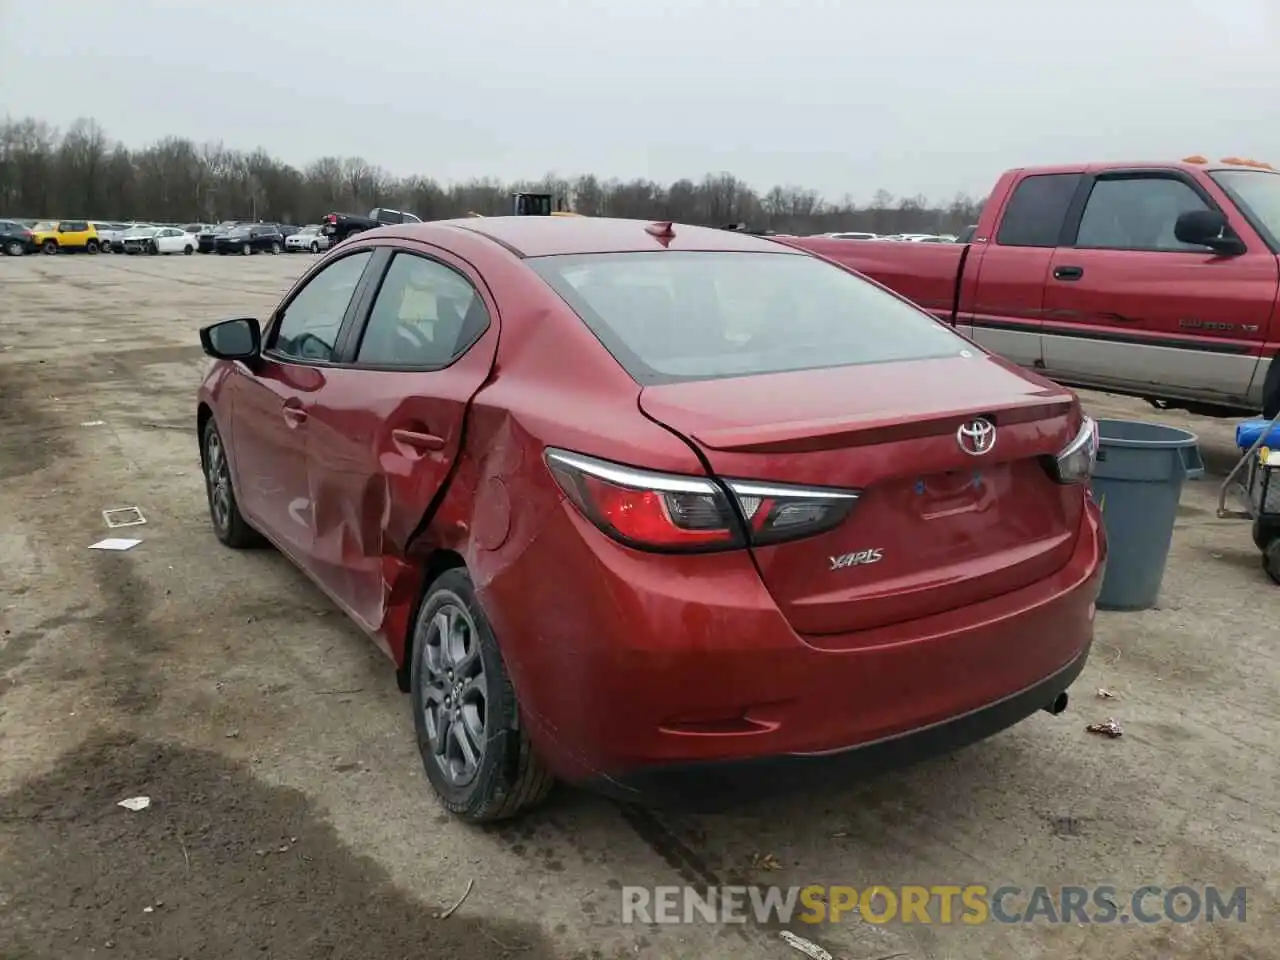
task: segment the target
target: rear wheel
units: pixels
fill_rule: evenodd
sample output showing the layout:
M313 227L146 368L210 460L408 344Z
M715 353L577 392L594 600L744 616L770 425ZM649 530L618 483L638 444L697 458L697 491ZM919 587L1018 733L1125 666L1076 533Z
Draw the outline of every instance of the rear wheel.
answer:
M59 253L59 248L58 243L54 240L50 239L45 241L42 245L42 250L45 255L53 255Z
M469 574L461 567L444 572L428 589L415 619L411 645L410 689L417 739L427 777L446 809L472 823L506 819L543 800L553 787L554 779L539 759L519 724L517 700L494 633L479 603Z
M1268 577L1275 583L1280 585L1280 538L1277 538L1267 545L1262 554L1262 566Z
M1263 394L1263 416L1269 419L1275 418L1280 412L1280 355L1271 359L1264 381Z
M86 253L93 255L98 253L100 248L97 240L90 240L86 245Z
M262 538L248 523L240 512L233 487L225 447L212 415L205 424L202 440L202 456L211 521L217 538L228 547L242 549L258 545Z

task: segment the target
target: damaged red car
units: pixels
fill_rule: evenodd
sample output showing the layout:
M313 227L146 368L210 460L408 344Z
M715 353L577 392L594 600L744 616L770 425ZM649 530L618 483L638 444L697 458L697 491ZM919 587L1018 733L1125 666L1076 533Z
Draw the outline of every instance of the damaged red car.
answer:
M817 255L765 238L707 228L608 219L511 217L386 226L341 243L302 277L268 318L227 320L200 331L213 364L199 392L198 429L213 531L232 548L269 540L292 560L388 652L410 701L426 774L447 809L471 821L507 817L543 798L557 778L646 803L714 802L816 777L859 776L982 739L1043 709L1058 713L1088 654L1106 546L1097 509L1087 496L1098 436L1072 393L990 354L883 287Z

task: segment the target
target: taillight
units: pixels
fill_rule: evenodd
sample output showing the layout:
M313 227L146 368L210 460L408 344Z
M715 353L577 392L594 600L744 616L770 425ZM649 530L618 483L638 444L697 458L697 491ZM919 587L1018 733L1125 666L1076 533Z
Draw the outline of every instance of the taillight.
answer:
M735 480L718 482L709 478L651 472L553 448L546 453L547 463L562 489L583 515L609 536L629 546L654 551L703 552L769 544L804 537L830 529L846 518L860 495L856 491L804 488Z
M1092 476L1098 454L1100 438L1096 421L1085 415L1082 425L1075 438L1055 457L1050 461L1050 473L1056 481L1063 484L1072 484L1086 481Z
M804 488L728 479L727 485L736 498L739 508L749 527L749 534L752 544L763 545L811 535L831 529L838 525L849 515L860 496L859 491L818 488Z
M331 224L337 224L337 216L334 214L330 214L325 217L325 222Z

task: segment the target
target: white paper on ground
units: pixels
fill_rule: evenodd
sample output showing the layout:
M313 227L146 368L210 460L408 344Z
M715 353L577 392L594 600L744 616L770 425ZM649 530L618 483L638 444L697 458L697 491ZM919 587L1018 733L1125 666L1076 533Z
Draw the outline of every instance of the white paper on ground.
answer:
M140 796L124 799L117 804L119 806L134 812L138 812L148 808L151 802L150 798L146 796Z
M131 549L143 541L139 539L119 538L107 538L91 545L88 549L116 551L123 551Z

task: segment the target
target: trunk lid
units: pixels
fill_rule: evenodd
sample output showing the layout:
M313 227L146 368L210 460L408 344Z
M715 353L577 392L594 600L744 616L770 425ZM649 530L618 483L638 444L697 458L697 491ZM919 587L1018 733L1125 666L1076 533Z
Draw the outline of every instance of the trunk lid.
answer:
M1082 417L1072 393L987 354L646 386L639 397L643 412L693 443L719 478L862 490L853 512L837 528L797 540L752 548L758 569L780 609L798 633L817 638L868 630L951 610L1026 586L1059 570L1071 556L1085 501L1080 487L1056 484L1044 464L1075 437ZM979 417L996 426L995 444L986 454L972 455L961 448L958 430Z

